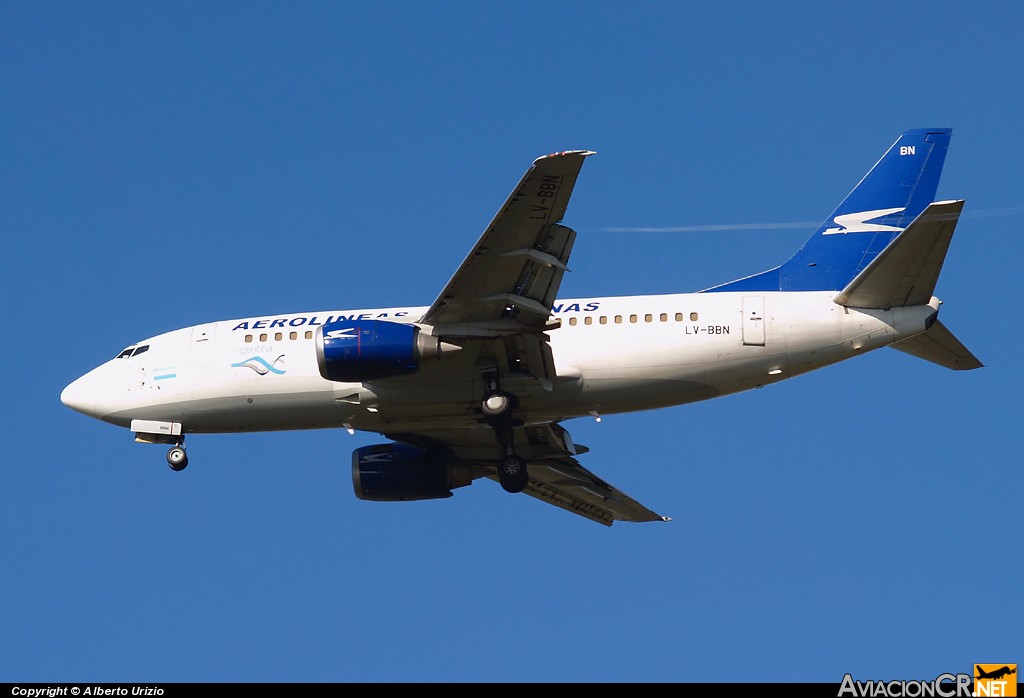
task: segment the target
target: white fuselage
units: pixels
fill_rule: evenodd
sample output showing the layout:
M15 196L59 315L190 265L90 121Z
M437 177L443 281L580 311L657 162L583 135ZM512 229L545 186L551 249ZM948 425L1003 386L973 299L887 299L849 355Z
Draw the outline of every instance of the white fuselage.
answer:
M930 305L884 311L848 309L833 302L835 292L705 293L577 299L555 302L552 315L562 326L548 332L558 378L548 383L527 376L505 375L503 386L520 396L520 417L527 423L679 405L767 385L922 333L939 306L936 298ZM328 382L319 373L314 342L317 326L336 319L374 319L413 323L424 314L423 307L346 311L325 311L221 321L173 331L138 343L135 355L110 360L71 384L61 398L75 409L126 428L135 420L181 424L182 434L340 427L381 432L480 425L477 408L485 387L469 352L455 352L423 366L416 373L365 384Z

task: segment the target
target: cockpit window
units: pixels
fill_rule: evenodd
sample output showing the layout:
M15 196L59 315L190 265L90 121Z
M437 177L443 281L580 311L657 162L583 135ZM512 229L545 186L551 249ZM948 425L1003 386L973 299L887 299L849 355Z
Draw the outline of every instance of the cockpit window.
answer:
M119 359L126 359L148 351L150 347L149 345L143 345L139 346L133 345L124 349L116 358Z

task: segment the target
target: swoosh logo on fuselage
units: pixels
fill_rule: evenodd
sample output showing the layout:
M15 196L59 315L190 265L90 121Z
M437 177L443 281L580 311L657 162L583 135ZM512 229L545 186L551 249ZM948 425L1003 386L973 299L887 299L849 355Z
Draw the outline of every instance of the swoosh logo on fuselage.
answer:
M276 364L285 356L280 354L273 362L269 363L261 357L257 356L248 359L242 362L231 364L232 367L247 368L251 369L261 376L270 373L281 375L287 372L283 369L276 368Z

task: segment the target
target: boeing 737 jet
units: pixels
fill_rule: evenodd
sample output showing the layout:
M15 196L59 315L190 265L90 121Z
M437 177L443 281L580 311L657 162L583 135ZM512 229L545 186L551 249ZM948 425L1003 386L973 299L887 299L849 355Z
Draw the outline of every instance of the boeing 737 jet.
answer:
M921 129L904 132L792 258L772 269L693 293L615 297L558 298L577 233L562 223L579 171L592 151L564 151L537 158L430 306L318 311L240 318L179 329L132 344L64 389L60 400L76 411L131 430L138 442L168 444L167 461L174 471L187 466L186 434L330 428L379 432L389 442L355 449L351 459L355 495L366 500L393 501L442 498L482 477L497 481L507 492L526 494L602 524L667 520L598 477L579 462L588 449L574 442L564 425L573 418L681 405L761 387L888 346L951 369L973 369L982 365L938 319L941 301L932 295L964 201L933 201L952 130Z

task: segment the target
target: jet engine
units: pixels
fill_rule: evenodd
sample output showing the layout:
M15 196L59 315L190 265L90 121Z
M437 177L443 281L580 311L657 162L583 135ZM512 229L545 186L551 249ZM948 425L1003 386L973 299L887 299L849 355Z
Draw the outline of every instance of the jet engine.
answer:
M452 496L451 490L471 484L472 480L472 466L467 462L457 461L442 453L433 453L403 444L392 443L362 447L354 451L352 457L352 475L355 494L360 499L378 501L407 501L446 498Z
M445 352L458 351L461 347L422 333L415 325L378 320L346 320L326 323L318 328L315 342L319 372L325 379L338 382L362 382L413 373L419 370L421 364L437 359Z

